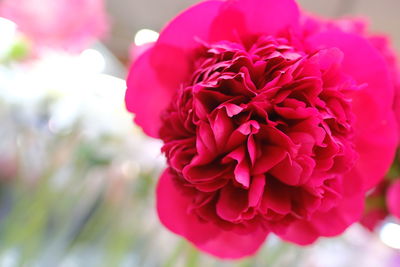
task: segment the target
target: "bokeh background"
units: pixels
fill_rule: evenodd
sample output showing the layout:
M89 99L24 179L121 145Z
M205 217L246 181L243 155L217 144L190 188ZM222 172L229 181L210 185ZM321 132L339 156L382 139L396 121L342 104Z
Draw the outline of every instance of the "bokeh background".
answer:
M157 218L154 205L154 187L165 162L160 152L161 142L144 136L139 128L132 124L132 118L124 107L125 77L133 55L132 48L135 44L151 40L156 34L142 29L159 31L165 23L179 12L197 1L191 0L109 0L104 3L107 29L77 49L55 46L50 42L44 45L24 32L23 24L1 13L1 5L10 0L0 0L0 267L24 266L65 267L164 266L168 267L183 266L257 266L344 267L362 266L369 267L400 267L400 226L389 217L375 233L371 233L359 225L354 225L343 236L318 241L315 245L303 248L288 244L271 237L256 257L237 262L223 262L197 252L190 244L163 228ZM400 48L400 0L394 0L298 0L303 9L325 16L336 17L352 15L369 17L373 31L390 33L397 50ZM30 10L26 4L19 7L46 16L53 12L48 0L24 0L33 4ZM78 11L82 2L70 0ZM49 30L51 35L59 35L57 28ZM29 16L28 25L35 21ZM86 27L86 21L77 28Z

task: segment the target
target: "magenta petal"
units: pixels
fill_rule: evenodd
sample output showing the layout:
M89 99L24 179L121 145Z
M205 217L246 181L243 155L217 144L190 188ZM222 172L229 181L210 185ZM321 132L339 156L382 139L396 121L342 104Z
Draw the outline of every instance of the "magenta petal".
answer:
M388 171L395 156L398 137L397 132L397 123L392 112L389 117L386 118L386 120L379 123L368 133L357 137L355 144L359 155L359 159L354 170L357 174L363 178L364 186L365 189L370 189L377 185L387 172ZM368 117L368 113L372 117L373 110L372 110L364 104L364 118ZM375 151L372 154L371 151Z
M358 221L362 214L364 207L363 202L364 198L362 194L352 198L344 199L339 206L332 209L327 212L317 212L309 221L305 220L296 221L289 226L286 233L279 235L283 239L301 245L309 245L316 241L321 236L329 237L339 235L352 224Z
M365 189L369 189L375 186L384 176L391 164L393 160L398 139L397 132L397 127L392 108L394 90L387 65L384 59L378 52L368 41L357 35L332 30L317 34L309 38L310 45L315 48L336 47L340 49L344 54L343 64L342 69L360 84L365 84L365 87L351 93L353 111L356 117L355 126L355 137L356 149L359 153L360 157L355 168L357 173L363 177Z
M326 212L317 212L312 218L310 222L314 227L320 234L322 236L328 237L335 236L341 234L345 230L352 224L360 220L361 217L364 210L364 197L363 193L358 195L350 198L346 198L342 200L340 204L336 207Z
M299 10L297 4L292 0L242 0L240 1L226 1L225 5L221 8L220 14L212 25L211 40L231 40L236 38L240 35L263 34L273 35L290 27L293 29L297 28L299 21Z
M250 207L254 207L257 206L261 199L264 192L265 182L266 184L266 179L264 175L258 175L253 177L252 176L252 180L248 195L248 199L249 205Z
M136 60L131 68L127 82L128 88L125 99L128 110L136 115L135 120L143 129L145 133L153 137L158 137L158 133L160 126L160 113L167 107L180 85L186 81L191 72L191 54L199 44L198 40L207 40L211 23L217 15L220 7L223 2L211 0L203 2L186 10L169 23L162 31L158 40L153 47L144 53Z
M197 245L200 249L213 255L215 255L221 258L230 259L237 259L241 258L255 254L264 242L268 234L269 233L259 227L249 234L236 234L235 232L221 231L215 238L211 239L206 243Z
M353 98L354 101L361 102L357 98L357 93L367 94L373 96L373 100L371 104L374 104L375 112L379 112L380 115L386 115L387 111L393 108L386 103L393 103L394 89L387 64L384 59L374 47L365 39L357 35L331 30L311 36L308 41L313 48L337 47L343 52L344 56L342 64L342 69L345 73L350 75L359 84L368 85L361 90L357 91Z
M174 19L161 31L160 36L157 42L157 45L164 45L182 48L186 52L199 46L199 40L204 41L208 41L209 32L213 21L218 15L220 8L224 2L217 0L210 0L199 3L184 11Z
M217 214L223 219L227 221L237 221L248 206L248 195L247 190L232 186L226 186L221 189L218 201L216 207Z
M312 216L311 220L302 220L295 222L289 226L286 233L279 236L285 240L290 241L300 245L309 245L316 241L320 236L331 237L340 234L352 224L358 221L361 217L364 207L364 195L359 195L354 197L341 200L340 205L326 212L318 212Z
M156 76L156 74L150 64L150 56L153 49L149 49L142 54L132 66L127 81L127 89L125 99L126 106L129 111L135 114L135 122L142 127L145 133L150 136L157 138L161 123L160 113L167 107L174 92L161 85Z
M173 232L186 238L201 250L211 254L220 258L236 259L251 255L257 251L264 241L268 233L260 227L256 228L249 234L238 234L234 232L229 232L219 228L215 224L202 222L194 214L189 212L189 208L193 198L190 193L193 192L185 188L180 188L179 182L175 180L174 174L167 168L162 175L157 186L157 209L159 218L164 225Z
M245 148L241 147L239 147L226 156L233 159L238 162L237 163L237 164L234 171L235 180L245 188L249 188L250 184L250 173L249 166L247 162L245 153Z
M264 210L270 209L280 214L287 214L291 212L292 208L292 202L290 194L284 186L284 185L273 179L269 179L266 183L264 195L262 200L261 207Z
M189 212L189 208L192 202L192 196L190 195L190 191L185 191L186 188L182 187L175 179L175 176L171 170L166 169L161 176L157 186L157 210L160 221L169 229L173 232L177 234L185 237L194 243L200 243L205 242L209 239L219 233L218 229L200 221L197 216Z
M319 236L319 234L316 230L309 222L305 221L296 221L289 226L284 234L279 233L279 237L283 239L284 240L295 243L299 245L303 245L303 246L311 244L316 241Z
M387 196L387 205L390 213L400 219L400 180L398 180L393 184L391 185L388 191Z

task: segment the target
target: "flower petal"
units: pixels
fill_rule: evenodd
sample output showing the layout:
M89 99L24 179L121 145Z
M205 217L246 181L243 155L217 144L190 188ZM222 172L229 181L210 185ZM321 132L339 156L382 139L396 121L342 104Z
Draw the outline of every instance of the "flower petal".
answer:
M227 221L233 221L231 222L238 221L240 218L241 214L245 211L248 206L248 194L247 190L237 187L230 185L228 185L221 189L218 201L216 205L216 211L219 216L223 219Z
M125 101L128 111L135 114L135 122L142 127L145 133L150 136L157 138L161 123L160 113L169 105L169 100L175 92L160 84L159 80L157 79L156 74L150 64L150 56L153 48L150 48L142 54L134 63L131 68L127 81L127 89L125 97Z
M203 244L194 244L202 250L218 257L226 259L237 259L249 256L254 255L264 242L268 234L264 229L258 228L253 232L249 234L238 234L234 232L222 231L214 238Z
M387 195L387 205L390 213L400 219L400 180L397 180L389 189Z
M229 231L219 228L215 224L203 222L194 214L189 212L189 208L193 198L189 193L193 193L187 188L181 188L175 177L174 173L167 168L162 175L158 183L157 190L157 209L160 220L165 226L173 232L186 238L201 250L221 258L234 259L240 258L254 254L263 243L268 233L260 227L255 228L250 234L239 234L233 231Z
M295 243L299 245L303 245L303 246L311 244L316 241L319 236L319 234L316 230L309 222L301 220L297 221L296 221L289 226L284 234L279 233L279 237L283 239L284 240Z
M209 1L204 1L189 8L176 17L168 24L165 27L160 33L157 45L167 45L181 48L186 52L199 46L199 40L208 41L209 31L210 31L213 20L218 16L220 8L223 5L224 1L218 0L207 0Z
M326 212L318 212L312 216L311 220L302 220L292 223L288 228L286 233L278 235L283 239L301 245L309 245L316 241L320 236L330 237L335 236L340 234L352 224L358 221L360 218L364 209L364 195L362 194L349 198L343 199L340 204L340 205Z
M282 0L278 1L274 0L243 0L239 1L231 0L232 1L227 1L221 9L220 13L212 25L210 38L212 41L225 40L234 40L245 35L262 34L274 35L290 27L293 29L297 27L299 22L299 10L297 4L292 0Z
M212 0L200 3L184 11L168 24L161 32L159 38L155 44L138 58L131 67L128 79L128 88L126 96L126 105L129 111L136 114L135 122L143 128L144 132L153 137L158 137L158 133L160 126L160 114L168 105L171 101L171 98L179 88L181 84L186 82L191 72L192 63L191 56L195 49L199 44L198 40L207 40L211 23L218 13L219 8L223 2L218 0Z
M314 227L320 234L321 236L330 237L335 236L341 234L345 230L352 224L358 221L361 217L364 210L364 194L360 194L350 198L346 198L341 201L340 205L326 212L318 212L311 218L310 222Z
M358 174L363 177L365 190L367 190L375 186L384 176L391 164L393 160L398 139L397 132L397 127L392 108L394 90L388 67L384 59L375 48L371 46L366 39L354 34L345 33L334 30L328 31L311 36L308 40L312 47L316 48L337 47L344 53L343 65L342 67L344 72L352 77L360 84L367 84L364 88L351 93L353 111L356 117L355 126L355 144L360 157L355 168Z

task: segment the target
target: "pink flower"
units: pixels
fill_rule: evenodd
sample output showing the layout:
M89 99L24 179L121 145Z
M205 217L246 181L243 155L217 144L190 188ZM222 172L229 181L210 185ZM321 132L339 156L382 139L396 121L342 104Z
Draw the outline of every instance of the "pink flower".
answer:
M293 0L209 0L201 3L185 11L169 23L161 33L158 41L139 57L132 66L127 83L126 104L129 111L135 114L135 120L149 136L163 139L168 166L160 178L157 189L157 209L161 222L172 231L186 238L201 250L221 258L240 258L255 253L270 232L299 245L311 244L320 237L336 236L361 217L364 207L365 193L379 183L390 166L394 156L398 137L392 104L394 96L393 83L387 62L376 48L363 36L334 27L309 28Z
M394 216L400 219L400 180L397 180L396 182L392 184L388 190L387 195L387 204L389 212Z
M76 52L84 49L97 39L103 37L108 28L106 15L104 9L104 4L103 0L4 0L0 2L0 15L15 22L19 28L32 42L35 49L49 48L66 50Z

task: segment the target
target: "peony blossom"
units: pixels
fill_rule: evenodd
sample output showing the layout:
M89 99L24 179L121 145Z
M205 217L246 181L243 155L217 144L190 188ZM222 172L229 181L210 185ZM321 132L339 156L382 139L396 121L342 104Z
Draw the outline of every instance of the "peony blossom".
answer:
M34 49L41 49L45 48L60 49L76 52L84 49L97 39L103 37L108 27L103 0L4 0L0 2L0 16L4 17L13 21L18 25L20 31L24 33L32 43Z
M387 195L387 203L388 209L391 214L399 219L400 219L400 179L397 179L390 187L388 190Z
M161 31L159 39L136 59L131 68L127 83L126 104L129 111L135 114L135 121L150 136L164 140L162 152L166 155L168 166L161 176L157 188L157 210L161 222L173 232L184 237L201 250L221 258L236 259L254 254L271 232L283 239L301 245L309 245L319 238L339 235L349 226L361 218L366 192L378 184L392 163L397 145L397 127L393 108L394 96L393 76L386 58L360 30L343 27L301 13L294 0L210 0L198 4L181 13Z

